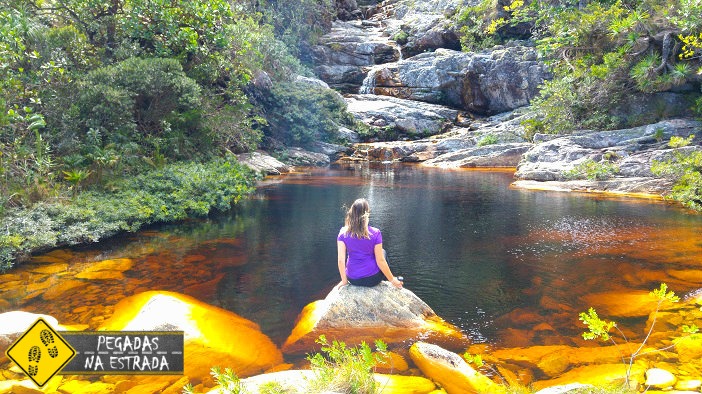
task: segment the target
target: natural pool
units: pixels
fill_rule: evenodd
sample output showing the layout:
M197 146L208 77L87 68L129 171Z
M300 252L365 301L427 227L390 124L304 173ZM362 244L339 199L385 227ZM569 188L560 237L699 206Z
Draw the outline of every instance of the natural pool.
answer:
M393 273L405 276L405 286L429 304L437 314L462 329L474 342L490 344L493 348L553 344L582 345L578 313L599 302L598 294L649 291L664 282L680 296L702 287L702 216L658 201L551 192L536 192L510 188L513 173L504 171L437 170L411 166L369 166L353 165L330 169L320 169L269 179L250 200L241 204L233 212L172 225L159 226L92 246L53 251L0 277L0 311L23 310L52 315L62 323L93 329L112 314L113 305L126 296L149 290L168 290L188 294L208 303L224 307L257 323L279 345L286 339L300 310L309 302L323 298L337 281L335 237L343 221L343 206L362 196L368 198L372 207L371 224L381 228ZM622 316L635 340L646 318Z

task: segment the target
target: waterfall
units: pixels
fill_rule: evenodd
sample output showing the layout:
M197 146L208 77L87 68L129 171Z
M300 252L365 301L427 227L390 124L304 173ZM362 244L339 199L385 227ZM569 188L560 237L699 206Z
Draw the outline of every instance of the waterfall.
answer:
M362 83L361 87L359 89L359 94L375 94L375 89L377 82L377 78L378 74L385 66L382 64L378 65L373 65L368 72Z

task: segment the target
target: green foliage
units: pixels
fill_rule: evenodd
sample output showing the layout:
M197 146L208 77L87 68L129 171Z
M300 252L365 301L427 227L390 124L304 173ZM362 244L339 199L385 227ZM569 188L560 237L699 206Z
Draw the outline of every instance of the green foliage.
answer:
M666 160L653 162L651 168L654 175L673 179L675 183L668 198L681 202L684 206L698 211L702 211L702 150L685 148L688 145L693 141L696 135L691 135L686 138L672 136L669 142L669 146L674 149L672 156Z
M590 307L586 314L585 312L580 313L579 320L583 322L583 324L587 326L589 331L582 334L584 339L589 340L600 339L604 341L610 341L611 339L609 333L612 328L616 327L616 322L607 321L600 319L594 308Z
M308 144L314 141L331 141L336 140L339 126L351 122L351 115L346 112L346 103L339 94L331 90L299 83L290 82L275 85L267 96L262 100L266 108L265 116L268 120L270 126L268 135L285 143L292 144Z
M143 59L131 58L112 66L97 69L89 73L81 85L81 93L78 105L81 115L81 123L85 131L94 128L114 139L121 138L141 142L141 136L167 136L171 132L178 131L172 129L172 125L181 125L187 127L188 122L182 122L188 112L196 110L200 102L200 89L196 82L185 75L179 62L174 59L152 58Z
M321 349L324 354L318 353L308 356L315 378L309 382L309 387L312 392L329 392L327 391L350 393L378 393L378 388L373 377L373 369L376 364L386 362L386 345L381 341L375 341L376 353L364 342L355 347L347 347L344 342L339 342L335 340L330 344L323 335L318 338L316 342L321 345Z
M229 368L225 368L223 373L219 367L212 367L211 374L224 393L239 394L244 392L240 380L233 370Z
M498 138L496 135L492 134L486 134L478 141L477 146L483 146L497 144L498 142Z
M462 7L456 14L455 20L459 28L459 37L463 51L475 51L492 47L498 44L502 44L510 39L519 39L526 38L522 32L530 29L511 29L523 24L532 25L535 17L533 5L525 5L524 0L513 0L501 6L503 2L491 0L482 0L478 5Z
M568 179L604 180L609 179L619 172L619 168L613 163L606 161L597 162L592 159L586 159L586 160L578 164L570 170L564 172L564 176Z
M123 231L135 231L151 223L176 221L191 217L205 216L213 210L225 211L253 190L254 176L251 171L233 162L222 159L203 164L197 163L179 163L167 165L160 169L113 181L109 190L90 190L79 194L67 202L39 203L28 209L9 209L0 221L0 228L5 235L0 240L0 265L6 269L10 267L15 259L39 250L65 245L96 241Z

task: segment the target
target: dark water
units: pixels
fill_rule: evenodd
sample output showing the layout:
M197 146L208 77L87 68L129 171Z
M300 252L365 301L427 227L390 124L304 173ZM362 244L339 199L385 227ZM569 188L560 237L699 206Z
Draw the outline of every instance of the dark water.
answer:
M18 297L4 309L24 309L51 314L68 323L96 325L109 307L125 296L149 289L180 291L231 310L260 324L264 332L282 344L304 304L322 298L338 281L335 238L343 222L343 205L365 196L372 206L371 224L383 230L384 244L393 273L405 276L405 286L429 304L437 314L464 330L474 341L500 345L515 345L515 331L530 344L574 343L580 331L577 315L589 306L581 298L592 293L628 290L651 290L664 280L678 295L702 287L702 275L693 275L702 267L702 216L656 201L510 189L511 172L449 171L405 166L349 167L289 175L272 181L232 212L203 220L165 226L98 246L74 250L74 259L88 261L127 256L135 261L134 268L124 273L125 278L116 282L101 282L68 291L60 305L37 297Z

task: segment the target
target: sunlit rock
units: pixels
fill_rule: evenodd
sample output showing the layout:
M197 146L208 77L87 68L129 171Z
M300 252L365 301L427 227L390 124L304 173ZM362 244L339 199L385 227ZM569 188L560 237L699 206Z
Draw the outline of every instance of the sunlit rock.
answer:
M382 373L387 373L391 374L394 373L407 371L409 367L404 357L397 353L389 351L386 357L382 358L381 362L376 363L374 368L375 372Z
M78 279L103 280L112 279L123 279L124 277L122 273L132 268L134 264L133 260L126 258L106 260L90 264L75 276Z
M49 274L53 274L65 271L68 269L68 264L64 263L52 263L54 264L41 265L37 265L32 267L27 270L34 273Z
M628 365L621 363L615 364L609 364L591 365L574 368L567 371L557 378L548 380L542 380L531 383L534 389L539 390L550 387L564 385L576 382L584 384L590 384L598 386L614 384L623 384L626 378L626 374ZM640 373L635 365L632 374Z
M585 384L577 383L566 384L566 385L550 387L545 389L540 390L534 394L555 394L578 393L582 393L591 388L594 390L594 386Z
M173 292L159 291L148 291L124 299L115 306L114 314L100 326L98 330L121 330L148 331L153 330L184 331L185 339L185 375L192 378L209 379L210 368L214 366L229 367L241 377L250 376L282 363L282 354L269 338L261 332L258 325L229 311L201 302L194 298Z
M430 307L409 290L394 288L389 282L382 282L374 287L363 287L350 285L331 291L324 300L318 300L307 305L299 315L295 326L283 346L283 352L292 354L308 352L316 347L315 340L322 334L326 335L327 339L344 341L348 344L357 344L363 341L371 343L378 338L387 344L401 342L415 337L430 338L444 342L462 342L466 339L458 329L437 316Z
M649 368L645 373L646 380L644 385L654 388L664 389L671 388L674 386L677 380L674 374L666 370L659 368Z
M686 379L677 381L674 387L675 390L684 391L691 391L695 392L699 391L702 386L702 380L698 379Z
M257 172L261 172L270 175L278 175L290 172L292 168L269 155L259 152L251 152L237 155L237 160L242 164Z
M504 387L497 384L471 367L462 357L455 353L446 350L436 345L423 342L416 342L410 349L410 357L424 375L437 382L450 394L457 393L499 393L504 392Z
M433 392L437 386L432 381L426 378L418 376L389 375L375 373L374 376L379 392L383 394L427 394Z
M306 394L311 392L309 385L316 377L315 371L310 370L290 370L263 374L254 376L241 380L242 388L242 392L253 393L259 393L263 387L276 386L286 393L291 394ZM436 386L432 381L423 377L415 376L389 375L374 373L373 376L376 382L376 386L381 394L427 394L435 390ZM208 392L210 394L220 394L220 387L216 387Z
M523 366L539 372L550 378L554 378L572 367L595 364L613 364L621 361L622 349L616 346L575 347L557 345L553 346L537 346L522 348L511 348L496 350L483 355L484 360L499 363L505 363ZM630 345L635 349L640 345L632 342Z
M674 341L675 349L678 354L681 363L699 363L702 367L702 336L698 335L692 335L679 338Z

